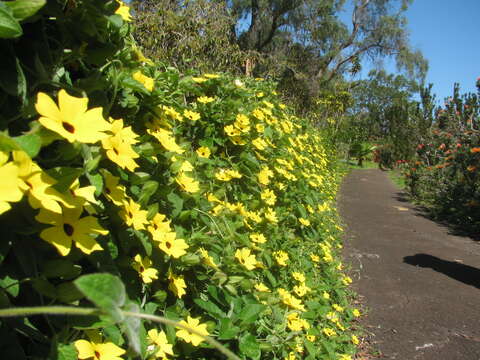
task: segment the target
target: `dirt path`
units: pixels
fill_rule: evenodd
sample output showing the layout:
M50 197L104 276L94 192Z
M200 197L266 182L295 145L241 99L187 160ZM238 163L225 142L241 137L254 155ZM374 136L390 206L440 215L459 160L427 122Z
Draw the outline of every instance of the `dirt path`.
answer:
M339 204L346 229L345 261L351 265L355 291L359 294L365 307L369 309L368 315L362 320L363 327L371 333L371 344L387 359L410 360L414 359L437 360L480 360L480 243L467 238L450 235L447 229L425 218L414 206L402 200L402 195L384 173L379 170L354 170L343 182Z

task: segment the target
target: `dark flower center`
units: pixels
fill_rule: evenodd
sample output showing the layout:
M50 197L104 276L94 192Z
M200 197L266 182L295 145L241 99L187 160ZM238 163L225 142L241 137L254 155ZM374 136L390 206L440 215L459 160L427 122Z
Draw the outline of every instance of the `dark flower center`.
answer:
M95 351L94 354L96 359L100 359L100 353L97 351Z
M144 272L144 270L145 270L143 266L140 266L139 268L140 272Z
M75 128L70 124L66 122L62 122L62 125L64 129L68 132L73 134L75 132Z
M64 231L68 236L72 236L74 232L74 227L71 225L67 223L66 222L63 226Z
M166 246L169 250L172 246L172 245L170 241L168 241L166 242Z

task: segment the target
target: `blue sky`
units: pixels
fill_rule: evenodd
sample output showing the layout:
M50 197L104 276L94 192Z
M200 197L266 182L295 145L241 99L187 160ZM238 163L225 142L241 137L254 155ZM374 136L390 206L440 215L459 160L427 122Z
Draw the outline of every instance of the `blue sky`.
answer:
M480 0L415 0L406 13L410 32L410 42L413 47L420 49L429 62L429 71L427 75L427 83L433 83L433 91L437 96L439 103L443 104L443 99L453 94L453 83L458 82L461 88L461 92L476 92L475 81L480 75L480 47L477 41L480 34ZM395 66L386 61L386 69L391 72L396 72ZM366 65L362 75L366 75L368 66Z

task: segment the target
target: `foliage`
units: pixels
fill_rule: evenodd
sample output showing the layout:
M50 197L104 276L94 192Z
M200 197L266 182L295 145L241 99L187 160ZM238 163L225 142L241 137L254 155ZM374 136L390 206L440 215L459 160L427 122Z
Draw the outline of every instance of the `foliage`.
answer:
M134 19L135 25L135 38L142 48L146 56L175 65L179 70L184 71L193 68L206 72L219 71L227 71L241 74L246 59L254 56L248 52L241 51L239 47L232 39L232 33L235 27L235 22L221 3L207 0L199 0L182 3L164 0L162 1L140 1L134 2L136 15Z
M87 316L40 316L0 320L1 354L9 358L24 359L120 359L179 357L183 359L219 358L215 348L201 336L210 335L243 358L295 358L350 359L359 340L351 335L351 323L360 313L348 304L350 278L344 275L338 256L341 231L334 206L339 177L328 141L281 102L272 82L221 74L185 72L151 61L141 53L132 38L129 9L121 2L88 0L64 1L50 0L26 19L4 10L22 29L3 31L1 93L0 174L4 180L0 188L0 223L4 238L0 250L0 305L4 313L19 307L70 305ZM138 320L156 314L184 328ZM94 303L101 313L92 313L80 307ZM21 0L33 6L37 1Z
M480 150L479 115L478 95L474 94L460 95L458 84L454 89L454 96L446 101L445 106L437 111L434 124L428 133L416 147L416 154L405 169L406 183L412 195L429 207L433 215L442 218L447 219L453 223L462 226L464 230L470 230L477 234L480 228L480 200L478 171L480 164L479 154Z

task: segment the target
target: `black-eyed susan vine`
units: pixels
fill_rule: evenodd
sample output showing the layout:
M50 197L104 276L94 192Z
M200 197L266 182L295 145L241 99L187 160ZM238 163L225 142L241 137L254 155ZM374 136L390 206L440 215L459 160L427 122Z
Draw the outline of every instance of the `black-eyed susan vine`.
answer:
M282 103L272 82L220 74L184 74L144 58L129 35L129 7L116 1L48 1L39 6L38 1L23 0L37 6L26 22L14 14L2 0L0 9L18 23L24 34L41 31L43 35L29 39L0 30L4 42L14 58L17 93L1 83L3 101L7 101L1 118L0 153L0 224L4 238L0 246L0 315L22 315L20 307L30 308L23 314L37 314L35 307L51 306L49 312L59 314L66 305L75 307L63 316L37 316L0 320L0 348L9 358L90 359L208 359L221 357L217 343L204 339L207 335L241 358L261 359L351 359L359 341L352 331L352 321L361 314L347 303L350 278L344 274L338 255L341 230L334 207L339 177L327 139ZM26 72L30 60L44 73ZM32 47L27 57L21 50L22 40ZM161 324L146 320L156 316L166 320ZM93 304L100 308L100 312L82 308ZM127 320L134 314L142 314L142 320Z

